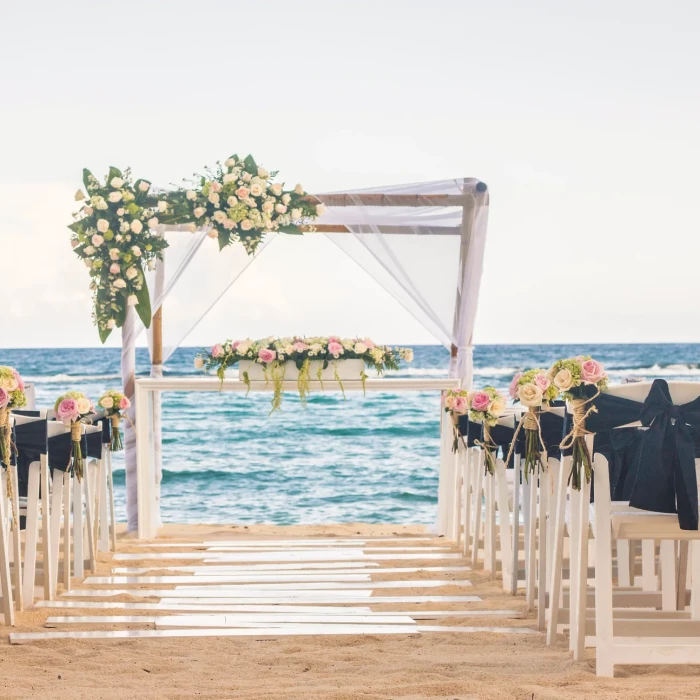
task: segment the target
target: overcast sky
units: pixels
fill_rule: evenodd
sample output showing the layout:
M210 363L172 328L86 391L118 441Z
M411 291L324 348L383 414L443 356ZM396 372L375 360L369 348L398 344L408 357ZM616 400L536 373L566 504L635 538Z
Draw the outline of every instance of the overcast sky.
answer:
M234 152L250 153L283 178L317 192L464 176L477 177L490 185L491 207L485 268L476 333L476 343L700 341L700 223L698 213L700 182L700 3L693 1L520 2L456 0L374 0L243 3L230 0L104 3L41 0L4 6L0 35L0 278L3 288L0 347L98 345L91 322L87 272L71 251L68 229L83 166L102 176L111 163L165 187ZM369 334L394 342L431 342L431 336L325 240L311 255L286 245L265 265L256 263L187 342L196 345L227 337L307 330Z

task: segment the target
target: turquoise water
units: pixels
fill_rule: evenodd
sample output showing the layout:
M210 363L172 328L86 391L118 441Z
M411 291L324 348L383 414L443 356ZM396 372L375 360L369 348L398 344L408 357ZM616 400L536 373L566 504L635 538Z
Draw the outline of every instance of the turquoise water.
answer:
M162 515L165 522L246 523L265 522L277 524L352 522L432 523L435 519L439 449L439 398L435 392L387 393L348 393L345 402L340 394L312 395L305 410L294 393L285 395L282 412L269 416L269 395L167 393L163 395L164 475L162 487ZM660 345L530 346L478 346L475 350L475 385L507 386L514 371L533 366L549 366L556 358L588 353L606 363L614 382L628 376L691 380L700 379L700 344L666 344ZM119 353L118 349L0 350L0 364L15 365L26 378L36 382L38 406L48 408L63 391L77 389L96 399L104 389L119 386ZM395 377L447 377L449 353L438 345L415 347L415 361ZM166 376L190 375L195 348L180 348L167 363ZM118 518L125 519L123 458L114 456ZM147 351L139 350L137 360L139 374L148 373Z

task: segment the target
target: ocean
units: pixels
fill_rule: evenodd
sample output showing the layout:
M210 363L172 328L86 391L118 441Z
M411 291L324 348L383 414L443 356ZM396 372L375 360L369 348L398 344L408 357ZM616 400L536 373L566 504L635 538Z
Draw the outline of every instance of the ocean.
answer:
M295 394L285 394L282 411L269 416L269 394L164 393L163 397L163 460L162 515L164 522L305 524L349 522L433 523L436 516L439 451L439 396L434 392L390 393L391 377L446 377L450 354L441 346L415 346L415 360L404 371L390 374L386 393L348 393L345 401L340 393L312 394L305 409ZM693 381L700 379L700 344L608 344L602 345L484 345L475 347L475 388L488 385L506 389L515 371L536 366L547 367L558 358L587 353L604 363L614 382L627 377ZM38 407L50 407L61 393L74 388L96 400L103 390L119 387L119 349L92 348L88 349L56 349L0 350L0 363L16 367L26 379L36 384ZM198 348L179 348L166 364L166 376L194 375L193 358ZM123 455L114 455L117 518L125 521ZM147 375L149 367L146 349L137 350L138 374Z

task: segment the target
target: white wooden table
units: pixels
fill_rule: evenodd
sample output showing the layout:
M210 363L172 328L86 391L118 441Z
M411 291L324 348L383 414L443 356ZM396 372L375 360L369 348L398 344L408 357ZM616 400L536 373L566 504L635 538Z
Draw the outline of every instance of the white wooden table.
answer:
M154 392L170 391L187 392L245 392L249 390L245 383L236 379L225 379L222 383L217 377L201 377L141 378L135 382L135 397L137 452L138 539L151 539L156 537L160 517L153 449L152 414ZM398 392L435 391L441 392L459 387L459 379L412 379L368 378L364 384L359 380L343 380L344 392L358 391L394 393ZM445 439L441 439L439 510L446 497L447 479L445 463ZM312 381L309 386L312 393L342 390L335 381L324 381L322 386L318 381ZM273 384L262 381L252 381L250 387L250 392L269 392L273 390ZM284 381L283 391L298 392L297 381ZM452 438L449 434L447 452Z

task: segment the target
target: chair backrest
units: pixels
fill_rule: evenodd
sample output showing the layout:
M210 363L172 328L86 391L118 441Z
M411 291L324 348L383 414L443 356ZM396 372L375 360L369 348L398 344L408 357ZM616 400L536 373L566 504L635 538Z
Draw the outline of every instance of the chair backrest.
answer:
M645 400L652 386L652 382L639 382L634 383L615 385L609 386L605 393L640 402ZM672 400L675 405L682 405L691 402L700 396L700 382L667 382Z
M48 421L48 438L64 434L70 432L70 427L69 427L58 421Z

